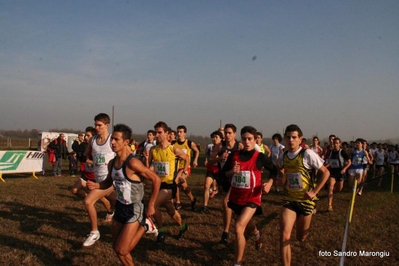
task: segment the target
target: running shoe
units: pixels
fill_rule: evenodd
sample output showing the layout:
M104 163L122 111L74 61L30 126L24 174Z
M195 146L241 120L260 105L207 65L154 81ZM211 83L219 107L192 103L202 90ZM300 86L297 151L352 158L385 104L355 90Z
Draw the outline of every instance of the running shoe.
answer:
M227 244L228 242L229 233L227 232L223 232L222 235L220 242L222 244Z
M328 208L328 212L332 212L333 210L333 209L332 205L329 205Z
M100 240L100 233L98 231L94 232L93 231L91 232L90 233L87 238L83 244L84 247L88 247L93 245L99 238Z
M189 227L186 223L184 229L180 229L179 233L177 237L177 239L182 239L184 237L184 233L189 229Z
M178 211L180 210L182 206L181 205L180 203L175 203L174 206L175 206L175 210Z
M216 195L217 193L218 195L218 190L213 190L211 194L210 193L210 198L214 198Z
M262 233L259 229L259 237L255 242L255 247L257 251L260 251L263 245L262 240Z
M157 238L156 242L157 244L161 244L164 243L165 239L165 232L159 232Z
M195 197L194 199L191 203L191 210L194 211L195 209L195 207L197 200Z
M201 213L205 214L209 214L210 212L207 206L204 206L202 210L201 209Z
M147 234L151 234L151 233L155 234L156 237L158 234L158 230L152 220L152 219L147 217L145 223L144 228L145 226L145 231Z
M114 215L114 212L110 213L107 213L106 217L105 218L105 222L111 222Z

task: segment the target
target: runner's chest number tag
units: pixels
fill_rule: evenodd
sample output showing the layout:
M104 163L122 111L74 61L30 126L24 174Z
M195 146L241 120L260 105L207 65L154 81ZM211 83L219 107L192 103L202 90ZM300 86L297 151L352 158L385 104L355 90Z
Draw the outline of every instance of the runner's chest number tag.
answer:
M169 176L169 162L155 162L154 165L154 169L158 176L162 177Z
M287 173L287 184L289 189L294 190L300 190L303 188L302 177L300 173Z
M231 185L234 187L244 189L250 189L250 171L241 171L240 173L234 174L233 178L232 176Z
M100 165L105 164L106 160L105 162L105 154L103 153L95 153L94 156L94 160L95 164Z
M339 168L339 164L338 159L330 159L331 168Z

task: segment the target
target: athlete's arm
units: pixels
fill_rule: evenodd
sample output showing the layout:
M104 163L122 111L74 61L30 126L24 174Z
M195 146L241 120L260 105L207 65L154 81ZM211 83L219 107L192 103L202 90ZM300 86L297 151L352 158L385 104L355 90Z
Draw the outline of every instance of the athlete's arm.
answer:
M153 165L153 151L155 147L154 145L153 147L151 147L149 151L148 158L146 161L146 167L152 169L150 170L154 170L152 163Z
M94 182L90 180L87 180L87 184L86 182L87 187L89 190L98 189L106 189L112 186L113 182L113 180L111 176L111 167L113 164L113 160L115 159L111 159L108 165L108 173L106 179L100 183Z
M86 163L93 164L92 157L92 141L93 137L92 137L88 140L88 144L86 149L85 150L84 154L86 158Z
M193 167L197 167L198 165L199 151L196 144L195 143L191 141L191 149L193 150L194 154L194 156Z
M311 191L306 192L304 196L305 199L310 199L310 200L314 198L324 186L328 179L330 175L330 173L328 169L323 165L318 169L318 175L322 175L321 176L318 180L317 186Z
M156 199L157 199L160 188L161 182L161 180L154 172L148 168L144 166L142 162L136 159L132 159L129 163L129 168L137 174L151 181L152 183L152 192L148 203L147 212L147 216L151 216L154 215L155 211L155 207L154 207Z
M173 148L175 155L185 162L183 171L187 171L190 163L189 158L189 156L185 153L184 153L182 149L178 148L175 146L173 146Z

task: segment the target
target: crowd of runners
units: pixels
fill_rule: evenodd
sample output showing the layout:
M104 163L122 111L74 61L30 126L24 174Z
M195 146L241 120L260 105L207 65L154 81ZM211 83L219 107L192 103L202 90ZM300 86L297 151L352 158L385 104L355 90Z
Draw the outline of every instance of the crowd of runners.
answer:
M238 266L243 262L246 240L245 233L253 234L256 250L262 250L262 231L253 220L253 216L262 215L261 200L262 193L276 192L282 194L282 208L279 216L281 261L283 265L291 265L291 250L290 245L292 229L296 226L296 238L302 242L307 238L319 193L323 188L328 188L328 211L333 212L333 193L342 191L346 177L350 186L364 183L370 170L373 177L381 177L389 164L393 165L397 174L399 159L399 155L394 146L372 143L371 148L363 138L350 143L342 142L338 136L330 135L329 142L321 147L317 136L313 137L312 144L308 145L300 128L296 125L287 126L283 136L278 133L273 135L270 147L262 143L263 135L251 126L244 126L238 133L235 124L228 124L210 134L212 142L206 148L206 171L204 180L203 205L199 207L189 185L191 166L198 167L199 152L196 143L186 138L187 130L186 126L180 125L174 130L162 121L155 124L153 129L148 130L146 140L139 144L132 145L132 129L124 124L115 125L110 133L110 119L107 114L101 113L94 117L94 127L87 127L85 133L86 150L81 175L73 186L72 193L82 198L90 220L91 230L82 246L89 247L100 239L97 214L95 203L100 200L107 212L106 221L111 222L113 248L123 265L134 265L131 252L146 232L156 234L156 244L163 245L166 237L161 210L166 212L176 223L179 228L177 239L183 238L190 226L182 220L180 213L182 191L191 203L191 211L200 211L204 216L210 213L208 206L210 199L219 194L224 196L222 211L223 229L219 243L228 244L233 213L235 217L234 231L235 239L234 265ZM364 186L360 186L356 193L362 195ZM262 182L263 174L267 175L266 182ZM151 190L145 190L145 186L151 186ZM147 196L144 191L151 191Z

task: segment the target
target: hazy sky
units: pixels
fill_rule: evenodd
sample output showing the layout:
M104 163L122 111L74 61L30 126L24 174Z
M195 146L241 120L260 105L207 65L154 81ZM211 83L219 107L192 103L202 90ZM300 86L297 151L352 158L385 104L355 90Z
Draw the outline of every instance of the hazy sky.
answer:
M30 129L47 130L51 128L83 129L92 124L94 116L102 111L111 115L115 105L115 123L127 123L135 133L144 133L162 119L173 128L181 124L187 125L189 133L207 135L219 127L219 123L235 123L239 130L243 125L253 125L266 136L282 131L290 123L298 124L309 139L316 133L321 139L333 133L345 140L360 137L371 139L395 138L399 136L399 1L216 1L0 1L0 129Z

